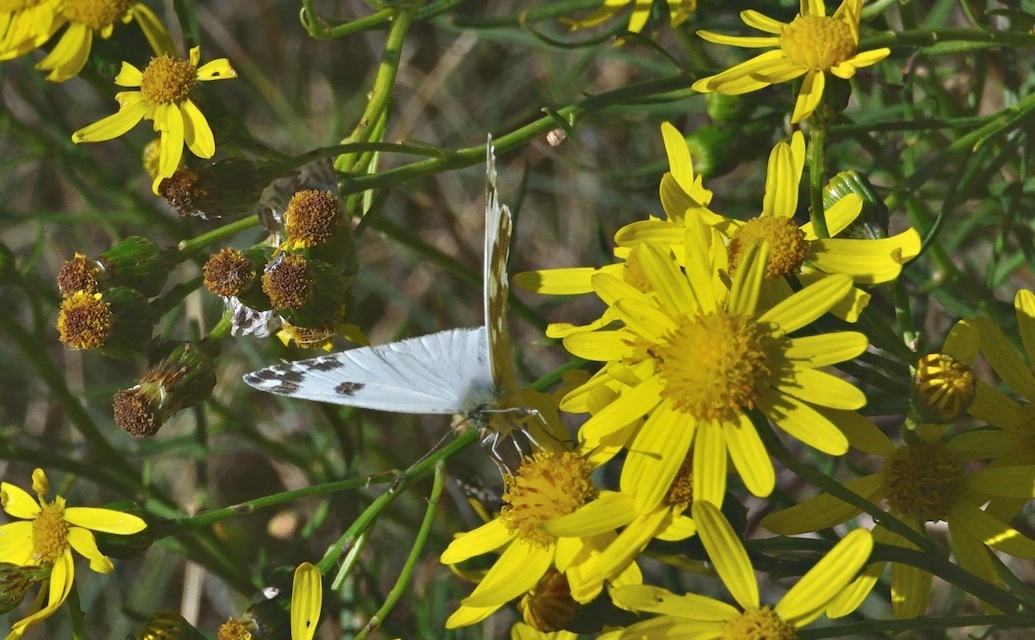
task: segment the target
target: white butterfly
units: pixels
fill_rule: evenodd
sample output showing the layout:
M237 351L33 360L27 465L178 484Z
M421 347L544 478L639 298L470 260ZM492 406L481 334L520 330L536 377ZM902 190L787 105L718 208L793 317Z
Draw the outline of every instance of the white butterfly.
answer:
M242 379L256 389L287 396L383 411L420 414L461 414L482 431L483 443L492 445L492 454L501 436L507 436L518 419L539 413L533 409L519 409L521 392L514 370L507 327L507 266L512 229L512 216L508 206L500 205L497 191L494 151L489 135L486 158L486 205L484 275L484 308L486 327L454 329L382 345L359 348L296 362L279 364L247 374Z

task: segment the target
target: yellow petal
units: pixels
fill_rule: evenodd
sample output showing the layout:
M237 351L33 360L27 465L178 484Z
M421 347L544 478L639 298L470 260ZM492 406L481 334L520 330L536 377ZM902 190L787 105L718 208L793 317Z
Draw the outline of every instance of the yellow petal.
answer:
M654 243L644 243L640 248L639 255L641 265L651 282L664 307L674 313L693 311L686 302L693 299L693 293L685 276L675 265L672 256L667 249L662 253Z
M622 489L635 494L637 512L644 513L651 511L659 506L667 494L689 451L695 435L695 418L672 407L670 400L665 400L650 415L632 443L623 469L621 483Z
M830 455L842 455L848 450L848 442L846 436L822 414L809 405L789 395L767 394L760 399L758 405L769 419L786 432L804 443Z
M203 81L236 78L237 74L229 62L227 58L221 58L209 62L197 69L197 79Z
M873 538L869 531L864 529L855 529L849 533L837 544L783 596L774 609L782 619L800 628L818 618L831 601L852 581L867 562L873 549Z
M762 215L788 219L793 218L797 210L799 185L804 164L804 153L799 157L792 153L790 144L781 141L772 150L769 158L762 209ZM801 145L804 145L800 132L795 132L796 140L802 140Z
M592 276L598 273L609 273L620 278L623 267L622 263L606 266L600 269L589 267L580 267L549 269L519 273L513 276L513 282L518 286L528 291L549 295L573 295L589 293L593 291L591 280Z
M142 72L135 66L127 62L122 62L121 68L119 73L116 77L114 81L116 85L126 87L140 87L142 79Z
M791 333L813 322L830 309L835 303L843 298L852 288L851 277L835 273L806 287L767 311L759 318L759 322L769 322L775 324L785 333Z
M571 514L544 522L539 528L553 536L562 537L586 537L613 530L626 525L636 517L635 502L632 496L620 492L604 491L594 500L584 505Z
M703 30L698 30L696 34L706 41L718 44L748 48L762 48L779 46L779 38L770 36L733 36L716 33Z
M511 541L515 537L498 518L470 531L462 534L453 540L442 554L439 560L444 564L454 564L496 550Z
M107 557L103 555L97 547L95 538L89 530L78 527L71 527L67 534L67 539L72 548L82 555L90 560L90 568L96 572L106 574L114 570L114 566L111 561Z
M782 354L784 359L810 367L823 367L849 360L863 353L868 347L868 339L864 333L845 331L806 336L790 339L788 348Z
M40 513L41 508L36 499L23 489L15 485L4 482L0 484L0 493L2 497L3 508L8 514L17 518L28 519L33 519Z
M796 365L791 367L789 372L781 372L782 376L769 384L773 387L800 400L811 402L824 407L847 410L856 410L866 405L866 398L864 393L848 381L820 370L802 367Z
M699 80L692 85L693 90L701 92L706 90L731 95L740 95L769 85L769 81L757 80L759 76L769 71L783 67L780 63L786 60L786 56L782 50L776 49L761 54L714 76Z
M855 411L848 411L816 406L817 411L823 415L844 434L852 447L872 455L885 457L893 451L894 446L890 438L886 435L869 419Z
M765 497L771 494L775 485L775 472L766 449L749 417L741 412L737 423L723 421L723 431L729 455L747 489L755 496Z
M765 271L769 254L770 248L766 241L749 245L743 253L732 283L727 306L730 313L736 315L753 316L757 308L760 294L765 277Z
M215 152L215 143L212 131L203 114L190 99L186 99L179 106L184 124L184 137L189 149L197 156L201 158L211 158Z
M762 519L760 524L770 531L783 535L797 535L826 529L842 523L858 515L861 511L845 502L824 493L789 508L768 514ZM846 489L870 501L875 501L881 484L881 474L873 474L851 480L845 483Z
M291 630L291 640L312 640L319 620L322 603L322 576L318 569L310 563L301 563L294 572L291 596L290 618Z
M88 59L92 43L93 31L83 23L72 22L68 29L51 52L37 65L38 69L50 71L46 79L56 82L62 82L78 75Z
M26 520L0 525L0 562L26 566L33 566L39 562L34 560L33 535L33 522Z
M679 515L674 517L660 530L655 534L657 539L663 541L681 541L695 534L697 529L696 525L691 518L685 515Z
M758 586L751 563L741 541L719 509L709 502L695 501L691 506L692 516L698 527L698 535L714 565L716 571L735 600L745 609L757 609L759 605L759 597Z
M146 102L141 101L126 106L116 113L77 131L72 134L72 139L74 143L89 142L97 142L109 140L122 135L130 130L139 122L150 107Z
M787 25L776 20L768 17L754 10L745 10L740 13L741 19L749 26L762 31L778 35L782 33L783 28Z
M990 496L1029 498L1035 498L1035 465L1018 465L1006 467L987 467L968 475L968 487Z
M818 106L822 98L825 82L825 76L822 71L812 70L806 74L796 101L791 120L791 124L796 124L809 117Z
M171 177L179 167L183 152L184 138L184 125L181 111L174 105L159 105L155 112L154 129L161 132L161 143L159 167L159 175L164 178Z
M726 490L727 460L727 450L722 425L712 420L700 420L697 426L693 450L692 486L694 503L706 501L715 504L721 504Z
M530 543L518 538L505 550L472 593L461 602L466 606L477 607L499 606L526 593L535 585L553 563L555 549L554 545L542 546L535 543Z
M176 46L161 20L150 9L140 2L135 2L131 8L131 14L142 30L155 55L160 56L164 54L176 55Z
M719 622L728 620L737 616L741 613L729 604L710 598L695 594L676 595L660 587L645 585L629 585L613 591L612 598L617 605L625 609L659 614L693 620ZM643 636L647 637L668 637L677 638L685 636Z
M20 635L25 629L42 621L54 614L67 598L71 590L74 580L74 564L70 551L66 550L55 562L50 575L48 591L48 602L46 606L38 611L12 624L12 632Z
M119 511L101 508L83 507L67 507L64 513L64 520L71 524L95 531L123 535L128 535L136 533L146 528L146 522L137 516Z
M473 607L462 605L447 619L444 626L448 629L453 629L464 626L468 626L480 622L488 617L498 610L499 606L483 607Z
M680 188L687 194L691 194L694 189L694 174L690 150L682 134L672 125L668 121L661 124L661 130L669 165L669 172L673 177Z
M660 402L661 397L662 383L658 377L654 376L634 387L623 390L619 395L617 399L588 420L580 429L581 437L588 440L600 439L607 435L625 427L649 412Z

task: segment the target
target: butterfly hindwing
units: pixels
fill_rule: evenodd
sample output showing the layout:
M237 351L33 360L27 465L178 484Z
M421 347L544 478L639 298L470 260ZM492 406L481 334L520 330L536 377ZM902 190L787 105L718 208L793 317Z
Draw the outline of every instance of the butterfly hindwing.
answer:
M506 400L516 392L517 386L510 346L508 326L508 300L509 286L507 270L513 223L510 208L500 204L497 189L494 150L490 134L487 144L486 165L485 239L483 276L484 280L484 307L488 344L487 346L493 382L499 395Z
M492 391L485 328L450 330L372 347L364 347L295 362L276 365L245 375L245 382L260 390L299 398L383 411L423 414L443 414L464 413L488 400Z

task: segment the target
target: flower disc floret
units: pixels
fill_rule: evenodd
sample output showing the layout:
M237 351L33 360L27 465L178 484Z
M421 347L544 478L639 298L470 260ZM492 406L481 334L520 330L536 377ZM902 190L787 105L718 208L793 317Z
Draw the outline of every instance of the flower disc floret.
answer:
M507 476L500 518L508 530L529 542L545 547L553 542L554 537L539 529L538 525L549 520L570 514L595 496L595 488L589 476L592 467L575 452L566 452L559 455L538 452L533 456L527 457L514 475Z
M662 395L672 400L674 408L703 419L732 419L740 412L754 407L763 390L771 372L768 351L772 343L771 330L747 316L731 315L721 309L686 319L653 352L664 388Z
M339 201L331 192L311 189L298 192L291 199L285 212L285 230L290 239L298 242L305 247L325 243L331 240L340 228L343 218Z
M779 42L779 46L789 60L812 70L828 70L852 58L857 53L857 44L848 23L838 18L812 15L799 15L788 25L783 27Z
M109 303L102 301L101 293L89 293L85 291L78 291L62 301L58 321L59 339L73 349L93 349L102 346L108 339L112 324L112 314Z
M129 9L131 4L130 0L66 0L63 11L66 18L70 21L84 24L94 30L99 31L120 21Z
M140 84L140 89L144 99L153 104L179 104L187 98L195 86L197 77L197 70L191 61L173 57L167 54L153 58L142 73Z
M963 493L966 487L966 476L963 463L956 454L939 442L923 442L897 449L886 459L882 476L882 488L891 510L912 515L923 521L937 522L945 519L951 507Z
M810 246L802 229L790 218L770 216L755 217L742 225L731 237L728 249L731 267L734 271L745 248L756 242L763 241L768 242L770 249L769 259L766 264L765 277L766 281L771 281L777 278L797 275L808 255Z
M967 363L943 353L926 354L919 359L914 381L917 396L925 408L934 412L944 420L954 419L969 408L975 397L977 389L977 381L971 368Z
M749 609L727 621L725 625L721 636L722 640L796 640L798 636L797 631L794 625L781 619L771 606L767 606L757 609Z
M687 509L693 500L693 484L692 480L693 458L692 449L687 455L679 469L664 499L664 504L680 509Z
M68 548L68 533L70 525L64 520L65 504L64 498L59 496L53 503L40 500L41 508L39 513L32 523L32 542L35 558L40 564L53 564Z

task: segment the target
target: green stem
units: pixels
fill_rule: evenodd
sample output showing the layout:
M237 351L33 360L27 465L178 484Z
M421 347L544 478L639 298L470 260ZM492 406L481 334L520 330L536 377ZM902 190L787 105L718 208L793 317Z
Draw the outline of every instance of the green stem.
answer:
M866 51L877 48L886 47L919 47L931 45L938 45L951 42L982 43L988 46L998 46L1028 48L1035 45L1035 35L1017 32L994 31L970 29L943 29L919 29L884 33L863 39L859 45L859 51Z
M388 490L372 502L339 539L327 549L326 553L317 566L325 576L329 573L342 555L348 553L360 535L371 527L379 515L397 496L402 494L411 485L433 472L439 462L445 462L479 439L477 430L471 429L452 442L429 455L402 473Z
M366 108L353 131L342 143L359 142L369 142L377 122L386 114L401 59L401 53L405 37L410 27L414 11L421 3L416 1L413 5L398 11L393 18L386 43ZM344 154L335 161L335 168L340 171L354 171L357 158L351 154Z
M208 246L231 237L242 231L258 226L260 222L258 215L253 215L220 227L179 243L177 248L179 261L183 261Z
M566 106L498 138L494 138L493 144L498 155L522 146L558 127L556 116L564 118L572 125L584 116L601 111L609 107L648 104L686 99L691 92L688 87L691 81L686 75L677 75L638 83L589 97L572 105ZM357 175L342 181L343 193L350 193L387 186L397 186L414 179L442 172L471 166L485 161L486 144L457 150L374 174Z
M830 118L826 117L825 101L820 104L810 122L813 126L810 130L809 155L810 217L815 235L821 239L830 237L823 204L823 195L826 182L826 162L827 140L830 122Z
M383 604L359 633L355 636L356 640L364 640L372 631L376 630L401 598L409 586L411 576L415 567L419 561L421 553L426 545L433 525L436 508L444 486L445 475L443 461L436 463L433 487L428 502L428 506L422 523L408 557L392 589L387 595Z

